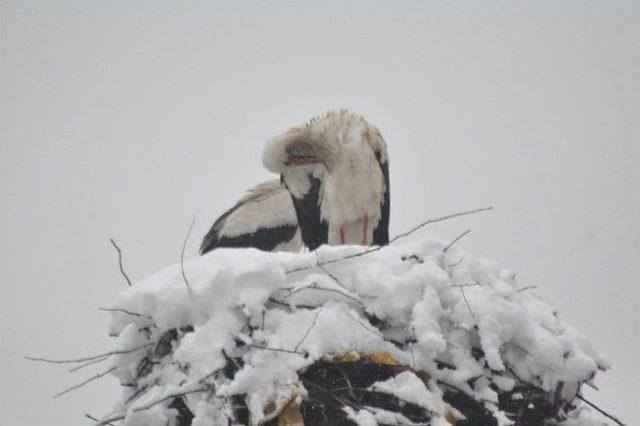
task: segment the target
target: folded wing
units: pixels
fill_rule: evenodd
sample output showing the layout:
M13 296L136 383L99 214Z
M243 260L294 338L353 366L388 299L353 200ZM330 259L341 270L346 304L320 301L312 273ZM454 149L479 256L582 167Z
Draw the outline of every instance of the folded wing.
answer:
M261 184L249 190L246 196L233 207L216 220L209 232L205 236L201 245L200 252L204 254L216 248L227 247L252 247L267 251L298 251L302 246L295 209L289 192L276 179Z

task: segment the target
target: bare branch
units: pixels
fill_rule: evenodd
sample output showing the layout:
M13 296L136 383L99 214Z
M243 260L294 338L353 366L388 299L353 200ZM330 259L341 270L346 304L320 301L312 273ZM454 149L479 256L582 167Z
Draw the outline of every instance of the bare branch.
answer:
M383 334L382 333L367 326L361 321L357 318L351 315L348 315L350 318L360 325L366 330L380 337L384 340L387 340Z
M182 276L184 280L184 282L188 290L190 295L192 290L186 275L184 267L184 259L187 243L189 239L195 223L195 217L193 217L192 221L187 234L185 238L182 246L181 255L181 268Z
M407 236L421 228L429 224L438 222L461 216L474 214L477 213L491 210L494 208L491 206L488 207L480 208L468 211L465 211L436 218L425 221L411 229L410 230L398 235L389 241L389 245L390 244L399 239Z
M398 235L391 239L388 244L390 244L413 233L426 225L447 220L453 218L477 213L492 210L494 207L485 207L473 210L456 213L427 220L405 232ZM362 252L357 253L340 258L334 259L319 263L316 265L296 268L286 272L287 274L309 270L317 266L324 266L330 264L347 260L365 255L379 250L386 246L376 246L371 248L367 249Z
M102 362L108 359L109 358L108 354L107 356L93 360L88 361L82 364L76 366L69 369L69 373L72 373L91 365Z
M151 408L168 400L179 397L184 396L195 393L205 392L211 390L210 385L205 387L197 388L189 391L175 392L154 400L146 404L136 407L131 410L133 412L138 412L150 409ZM98 422L96 426L101 426L108 425L112 422L121 420L125 419L125 414L118 414L102 420Z
M478 323L477 319L469 303L464 290L464 287L459 287L463 297L468 309L471 314L475 324L477 325Z
M125 405L127 405L131 402L136 399L146 391L149 389L149 385L144 385L133 393L131 396L129 396L125 402Z
M25 358L32 361L43 362L58 364L77 363L81 363L113 355L130 353L153 345L154 343L149 342L139 346L124 350L118 350L105 353L93 356L75 359L61 360L55 360L43 358L35 357L25 356Z
M164 397L157 399L146 404L141 406L136 407L131 411L137 412L147 410L165 401L175 398L195 393L199 393L204 392L211 390L211 386L205 386L188 391L178 392L172 393Z
M593 389L597 391L600 391L599 387L591 380L584 382L587 385Z
M625 424L623 423L618 419L614 416L605 411L579 394L578 393L577 398L584 402L604 416L621 426L625 426Z
M272 348L264 346L262 346L254 344L248 344L248 346L253 348L271 351L278 352L288 353L301 355L306 357L308 354L294 350L281 349L277 348Z
M99 423L99 420L96 418L87 413L85 413L85 417L97 423ZM107 425L112 426L116 426L112 423L104 423Z
M112 425L111 421L112 422L119 421L125 419L125 414L116 414L118 415L113 415L105 419L99 421L96 425L97 426Z
M445 253L456 243L471 232L471 229L468 229L459 235L453 240L443 249L443 253Z
M527 286L522 288L516 291L519 293L527 290L536 289L539 287L536 285L530 285L532 286Z
M412 325L411 327L411 330L409 338L410 338L410 352L412 363L412 369L415 370L415 360L414 355L413 346L415 339L415 329Z
M294 348L294 352L297 352L302 343L304 342L315 325L317 321L319 315L322 309L323 308L321 308L317 310L317 311L313 321L311 325L307 330L304 336L303 337Z
M318 267L337 283L339 285L344 288L344 285L340 282L336 276L331 273L323 266L319 264L318 263Z
M303 309L315 309L319 307L320 306L315 306L303 304L290 304L286 302L273 298L269 298L268 301L271 303L291 309L295 308L296 309L300 308Z
M116 243L113 238L110 238L110 241L113 246L116 250L118 254L118 258L119 268L121 273L127 282L129 286L132 286L132 283L128 276L124 270L122 260L122 252L120 248Z
M362 307L365 307L364 303L356 297L352 295L342 291L336 289L332 289L318 286L317 283L314 282L310 284L296 289L288 289L290 288L280 289L281 290L288 290L290 293L283 297L282 301L284 301L295 294L302 291L311 289L316 290L329 292L333 292L341 295L357 303Z
M452 264L448 265L448 268L454 268L458 266L464 261L464 257L461 257L458 261Z
M81 387L106 375L114 371L118 367L114 366L84 381L66 389L58 393L53 396L54 399Z
M481 286L481 284L477 283L464 283L466 284L461 284L451 285L451 287L462 288L466 287Z
M154 320L151 316L139 314L139 313L134 312L121 308L114 308L98 307L97 309L101 311L112 312L121 312L132 316L136 316L142 318L143 318Z

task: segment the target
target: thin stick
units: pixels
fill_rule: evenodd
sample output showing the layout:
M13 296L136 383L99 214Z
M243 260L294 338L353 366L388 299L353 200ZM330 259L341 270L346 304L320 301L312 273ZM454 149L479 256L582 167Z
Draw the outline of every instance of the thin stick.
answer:
M106 357L96 359L94 360L87 361L87 362L76 366L69 369L69 373L72 373L91 365L102 362L108 359L110 357L108 356L104 356Z
M487 207L481 208L476 209L443 216L425 221L406 232L398 235L388 242L390 244L399 239L407 236L421 228L429 224L446 220L457 217L478 213L480 212L492 210L494 208L491 206Z
M337 277L330 273L325 267L320 264L318 264L318 267L324 272L331 278L339 285L344 288L344 285L339 281Z
M384 340L386 341L386 339L384 335L376 330L372 329L367 326L362 322L358 319L351 315L348 315L349 317L360 325L366 330L380 337Z
M151 408L156 405L173 398L184 396L195 393L205 392L211 390L211 386L204 386L206 387L197 388L193 390L176 393L173 393L164 397L150 402L144 405L133 408L132 411L137 412L147 410Z
M122 350L118 350L105 353L98 355L87 357L75 359L61 360L55 360L43 358L26 356L24 357L32 361L43 362L58 364L77 363L81 363L93 360L107 356L130 353L144 348L152 345L155 343L147 343L130 349Z
M96 418L87 413L85 413L85 417L97 423L99 423L99 420ZM106 423L106 425L112 426L116 426L112 423Z
M448 265L448 268L454 268L458 266L464 261L464 257L461 257L458 261L452 264Z
M467 229L467 230L460 234L443 249L443 253L446 253L453 245L471 232L471 229Z
M204 392L208 391L212 388L208 385L207 387L197 388L193 390L189 391L180 392L172 393L168 395L158 399L152 401L144 405L136 407L131 410L133 412L138 412L142 411L147 410L161 403L173 398L184 396L195 393ZM102 426L111 424L110 422L118 421L125 419L125 414L118 414L102 420L95 426Z
M477 283L467 283L465 284L460 284L452 285L451 287L463 288L464 287L481 286L481 284Z
M136 316L141 318L152 319L154 319L150 316L146 315L144 315L131 311L121 308L115 308L99 307L97 308L99 311L114 312L121 312L132 316Z
M360 305L360 306L365 307L364 303L360 300L354 296L342 291L336 289L332 289L323 287L319 287L315 282L305 286L301 287L294 290L290 289L278 289L281 290L287 290L291 292L282 298L282 302L297 293L302 291L311 289L315 290L331 292L337 293L347 298L352 300Z
M317 312L311 325L307 330L304 336L303 337L294 348L294 352L297 352L302 343L304 342L315 325L317 321L319 315L322 309L321 307Z
M184 267L184 258L187 244L195 223L195 217L193 217L192 221L187 234L185 238L182 246L181 255L181 268L182 276L184 280L184 282L189 292L190 295L191 293L191 287L187 278L186 275Z
M413 233L426 225L447 220L453 218L477 213L494 209L490 205L490 207L479 208L474 210L466 211L430 219L421 223L407 231L396 236L390 240L388 244L390 244ZM367 250L340 258L322 262L316 265L296 268L286 272L288 274L312 269L316 266L323 266L334 263L343 261L368 254L379 250L386 246L377 246Z
M300 352L293 350L274 348L267 347L254 344L248 344L248 346L253 348L271 351L278 352L288 353L292 354L296 354L304 356L308 355L306 353Z
M527 286L516 291L519 293L527 290L536 289L539 287L536 285L530 285L532 286Z
M116 243L113 238L110 238L110 241L113 246L116 250L118 254L118 258L119 268L121 273L127 282L129 286L132 286L132 283L128 276L124 270L122 260L122 252L120 248Z
M577 395L577 398L581 400L594 409L604 416L615 422L617 424L621 426L625 426L625 424L623 423L618 419L614 416L605 411L596 405L585 398L581 395Z
M144 386L135 391L130 397L129 396L125 402L125 405L129 404L132 401L136 399L142 394L149 389L149 385L144 385Z
M459 287L463 297L468 309L471 314L475 324L477 325L478 323L474 313L465 294L464 287Z
M59 397L81 387L106 375L114 371L118 367L114 366L106 370L101 373L99 373L92 377L82 382L68 388L58 393L53 396L54 399Z
M290 309L294 308L299 309L297 308L308 309L315 309L319 307L317 306L308 305L302 304L298 305L294 305L278 300L274 298L269 298L268 301L274 304L281 306L286 307Z
M412 325L410 335L410 351L412 362L412 369L415 370L415 362L414 355L413 346L415 339L415 334L414 336L415 330L415 329Z

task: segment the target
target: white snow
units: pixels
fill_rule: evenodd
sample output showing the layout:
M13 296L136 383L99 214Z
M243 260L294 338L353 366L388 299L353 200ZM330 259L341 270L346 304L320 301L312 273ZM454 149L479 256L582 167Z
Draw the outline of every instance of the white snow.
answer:
M209 391L192 393L186 399L198 425L224 422L230 410L229 396L245 394L253 424L263 421L268 404L278 407L307 394L296 373L318 360L353 352L372 355L385 352L414 371L426 371L432 379L426 384L409 370L372 387L432 410L441 423L448 407L436 382L448 383L484 401L493 412L498 395L491 385L510 391L518 380L552 391L563 381L563 397L572 399L580 385L610 364L582 337L509 270L501 269L497 264L458 250L455 246L444 252L446 244L432 240L391 245L368 254L316 267L325 262L366 251L360 246L322 247L313 253L269 253L251 249L220 249L184 263L187 287L178 264L136 284L120 295L112 306L135 313L114 312L109 332L118 335L115 350L149 346L114 357L115 375L124 384L134 381L139 364L163 334L171 329L194 326L174 343L174 347L137 385L148 385L148 390L125 404L132 391L124 386L123 399L116 407L116 413L126 415L126 424L150 424L175 415L166 402L136 413L134 409L181 390L194 390L210 384ZM357 423L369 425L396 414L361 410L348 413ZM223 352L232 357L241 357L245 364L231 381L218 371L227 363ZM387 325L382 330L367 320L373 315ZM456 368L438 369L440 361ZM484 354L483 360L477 356L478 349ZM467 380L480 377L470 386Z

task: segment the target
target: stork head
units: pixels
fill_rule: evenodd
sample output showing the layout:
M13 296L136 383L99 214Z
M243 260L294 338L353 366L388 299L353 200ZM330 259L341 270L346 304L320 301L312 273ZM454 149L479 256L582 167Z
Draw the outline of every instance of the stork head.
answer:
M266 168L281 175L281 180L291 193L297 212L304 240L304 221L308 220L324 229L321 243L338 244L361 244L368 245L373 243L373 234L383 215L382 211L388 186L383 168L388 165L386 145L378 129L356 114L344 110L337 112L330 112L311 120L303 126L293 128L271 140L263 152L263 162ZM303 212L304 218L300 218L302 207L308 211Z

